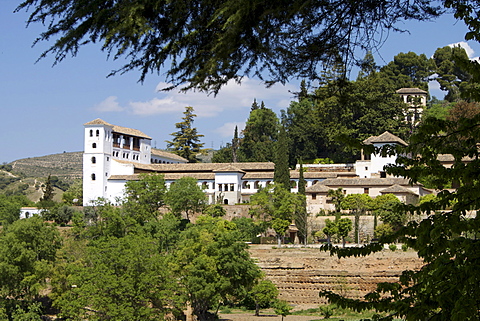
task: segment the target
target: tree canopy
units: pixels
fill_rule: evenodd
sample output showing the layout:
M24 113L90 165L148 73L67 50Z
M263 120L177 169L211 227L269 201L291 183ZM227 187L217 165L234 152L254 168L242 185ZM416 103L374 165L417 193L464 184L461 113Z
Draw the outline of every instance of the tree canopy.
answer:
M437 3L427 0L384 2L380 5L369 2L354 2L342 0L331 0L319 2L305 2L301 0L281 1L232 1L213 1L197 0L187 2L139 0L129 4L123 1L85 0L24 0L16 10L32 9L28 23L44 23L47 29L39 35L37 41L54 41L41 57L52 54L58 62L71 55L75 56L83 45L90 43L99 43L112 59L127 58L126 64L116 72L140 71L140 81L150 73L164 73L172 84L169 89L181 86L185 89L195 88L215 93L230 80L241 81L242 77L252 75L265 80L267 84L286 81L291 77L318 78L323 63L329 63L335 54L352 59L356 48L364 49L375 48L384 41L379 35L387 31L400 30L398 23L407 20L427 20L441 15L441 9ZM460 6L454 8L467 22L471 13ZM445 1L445 6L456 6L457 2Z

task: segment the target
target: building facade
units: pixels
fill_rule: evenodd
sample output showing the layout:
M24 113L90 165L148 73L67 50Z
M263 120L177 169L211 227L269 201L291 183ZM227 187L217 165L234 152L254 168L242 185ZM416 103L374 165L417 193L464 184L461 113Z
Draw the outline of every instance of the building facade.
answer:
M142 173L157 173L163 175L168 189L177 180L186 176L195 178L206 193L209 203L238 204L249 202L251 196L259 190L273 183L274 171L274 163L269 162L229 163L187 163L186 159L164 151L152 149L150 137L138 130L112 125L100 119L84 124L84 138L85 142L83 172L84 206L92 205L99 197L116 204L124 195L125 182L132 180L139 180ZM410 186L405 179L387 177L384 171L384 165L395 162L396 156L383 156L375 153L371 155L362 155L362 159L353 164L304 164L304 177L306 182L307 202L309 213L316 213L322 209L331 209L327 195L329 189L342 188L345 194L358 193L366 193L373 197L389 191L404 201L413 202L428 192L420 186ZM404 141L388 132L368 139L364 142L380 148L386 144L394 144L407 145ZM290 171L291 191L298 192L299 168Z

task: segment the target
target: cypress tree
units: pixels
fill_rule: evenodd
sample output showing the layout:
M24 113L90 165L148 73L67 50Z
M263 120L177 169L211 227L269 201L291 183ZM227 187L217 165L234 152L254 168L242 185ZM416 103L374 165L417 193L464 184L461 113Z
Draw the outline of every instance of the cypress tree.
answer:
M303 167L302 159L300 161L299 175L298 190L298 196L301 202L301 206L297 209L296 214L295 223L298 229L298 236L301 243L307 244L308 226L308 220L307 222L308 217L306 207L306 182L304 178Z
M238 159L237 155L239 143L238 134L238 126L235 126L234 137L232 141L232 162L235 163L239 160Z
M285 129L283 126L280 126L280 130L276 144L275 157L274 180L275 184L281 184L288 190L290 190L290 170L288 166L288 159L289 161L287 139Z

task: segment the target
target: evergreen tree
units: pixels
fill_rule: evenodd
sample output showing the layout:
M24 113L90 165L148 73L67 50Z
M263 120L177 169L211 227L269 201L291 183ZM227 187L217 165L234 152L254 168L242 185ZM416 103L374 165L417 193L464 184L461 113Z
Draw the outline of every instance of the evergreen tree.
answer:
M279 122L275 113L270 109L265 107L262 102L262 108L254 109L250 112L249 118L246 123L246 126L243 132L243 138L238 151L245 157L245 161L254 162L261 162L274 161L275 154L274 143L277 139Z
M256 99L255 97L251 107L251 111L253 111L260 108L256 100Z
M454 102L459 101L461 92L468 87L466 84L470 79L471 77L469 73L464 71L455 61L456 57L463 59L468 59L468 56L464 48L445 46L436 50L433 56L435 63L435 69L437 76L435 79L439 84L441 90L448 91L444 99L450 102Z
M174 138L170 141L167 141L167 148L172 152L186 159L191 163L194 163L199 161L196 156L196 155L205 151L203 148L204 144L200 142L200 138L205 136L197 133L197 129L192 126L194 119L197 115L193 113L194 109L190 106L188 106L183 113L184 114L183 121L176 124L176 128L180 130L171 134Z
M284 127L280 125L280 130L276 144L275 162L274 173L274 180L275 184L281 184L284 188L290 189L290 170L288 166L288 147L286 133Z
M237 154L239 145L238 130L238 126L235 126L234 136L232 142L232 162L234 163L238 162L238 156Z
M298 197L300 198L301 204L297 209L295 220L295 223L298 229L298 235L300 243L307 244L308 226L308 214L306 208L306 182L304 178L303 168L303 164L300 159L299 177L298 186Z
M53 187L51 181L51 177L52 176L48 175L43 192L43 195L40 200L40 207L44 208L48 208L53 207L55 203L53 199L54 195L55 195Z

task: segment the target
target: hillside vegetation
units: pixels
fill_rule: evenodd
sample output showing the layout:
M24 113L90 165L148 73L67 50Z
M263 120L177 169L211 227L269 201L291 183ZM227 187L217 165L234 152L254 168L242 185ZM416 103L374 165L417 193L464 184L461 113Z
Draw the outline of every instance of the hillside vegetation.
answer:
M19 194L24 194L32 201L37 202L43 194L43 188L48 176L51 175L51 180L55 193L54 199L59 201L63 192L76 180L81 179L82 175L82 158L83 152L66 152L64 153L55 154L38 157L27 158L16 160L8 164L0 165L0 194L12 195Z

